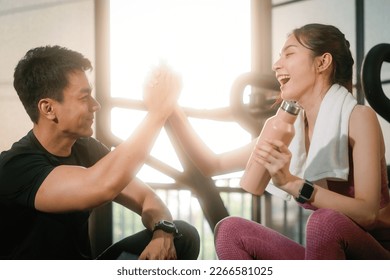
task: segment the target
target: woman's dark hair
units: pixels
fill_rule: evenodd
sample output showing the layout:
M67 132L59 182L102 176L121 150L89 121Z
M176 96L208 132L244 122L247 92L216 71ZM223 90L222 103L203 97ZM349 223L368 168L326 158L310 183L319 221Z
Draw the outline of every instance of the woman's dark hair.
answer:
M353 67L354 61L351 54L349 41L346 39L344 34L337 28L331 25L327 25L314 23L315 24L309 24L299 28L295 29L292 33L296 38L300 44L309 49L313 52L314 56L319 56L325 53L331 53L333 60L333 74L331 77L331 83L337 83L345 87L348 91L352 93L352 85Z
M15 69L14 76L14 87L28 115L33 122L37 124L39 116L38 103L42 98L51 98L60 102L63 100L63 91L68 84L68 74L77 70L86 71L92 69L91 62L81 54L63 47L57 46L46 46L32 49L28 51L24 57L20 60Z

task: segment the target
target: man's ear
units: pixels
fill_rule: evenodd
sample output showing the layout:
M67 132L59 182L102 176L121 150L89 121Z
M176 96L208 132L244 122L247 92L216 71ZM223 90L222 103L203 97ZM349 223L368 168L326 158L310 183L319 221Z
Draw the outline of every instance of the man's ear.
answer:
M324 53L324 54L318 57L317 58L317 66L318 70L320 73L330 69L332 64L332 59L333 59L331 54L329 53Z
M49 120L56 121L57 118L55 113L54 106L54 100L49 98L43 98L45 99L41 99L38 103L38 109L41 115Z

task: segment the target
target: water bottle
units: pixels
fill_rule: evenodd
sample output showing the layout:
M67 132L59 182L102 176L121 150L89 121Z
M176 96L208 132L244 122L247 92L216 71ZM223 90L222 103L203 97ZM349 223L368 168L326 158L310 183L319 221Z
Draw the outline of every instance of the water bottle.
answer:
M266 120L256 144L257 145L264 139L275 139L280 140L288 146L290 143L295 133L294 124L301 107L297 103L290 101L283 101L280 107L277 111L275 115ZM264 166L254 160L253 152L249 159L244 173L240 181L240 186L248 192L257 195L262 195L271 178L270 174Z

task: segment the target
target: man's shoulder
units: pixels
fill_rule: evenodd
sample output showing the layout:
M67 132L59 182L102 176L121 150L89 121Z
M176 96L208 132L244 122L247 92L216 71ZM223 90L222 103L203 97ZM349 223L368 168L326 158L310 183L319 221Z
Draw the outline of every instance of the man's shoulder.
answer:
M84 147L90 146L92 145L93 147L100 146L104 146L105 148L105 145L95 138L93 137L82 137L77 140L75 144L77 145L86 146Z
M77 140L72 149L72 154L76 154L80 157L84 159L88 159L87 167L88 166L92 165L110 152L110 150L102 143L96 139L92 137L87 137L89 138L81 138Z
M30 132L13 144L9 150L2 151L0 154L0 164L3 163L16 156L30 154L41 154L43 153L35 148L34 147L34 146L31 135L31 130Z
M57 165L54 158L49 156L43 151L38 148L31 137L28 133L25 137L14 143L10 149L1 153L0 158L0 202L8 201L7 203L15 199L19 199L26 205L33 206L34 193L40 184L51 170Z
M109 150L106 145L105 145L94 137L87 137L83 138L80 138L76 141L75 146L76 147L83 149L92 150L96 150L105 151L109 152Z

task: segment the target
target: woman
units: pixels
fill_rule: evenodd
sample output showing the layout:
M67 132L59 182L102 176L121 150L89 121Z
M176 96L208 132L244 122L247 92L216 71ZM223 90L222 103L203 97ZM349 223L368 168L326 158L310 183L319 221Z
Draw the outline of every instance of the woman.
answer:
M352 67L354 62L345 36L334 26L318 24L308 24L293 31L286 40L279 59L272 67L281 86L281 99L298 102L303 109L299 119L296 123L297 133L289 147L274 139L268 139L255 146L255 141L237 150L217 155L205 146L190 126L183 112L177 107L169 120L183 146L200 170L207 175L215 175L244 169L252 151L256 154L256 160L267 168L272 178L272 184L295 197L300 205L314 210L307 222L305 247L260 224L237 217L229 217L219 222L215 230L215 242L218 259L390 259L390 209L383 136L375 112L369 107L357 104L352 95Z

